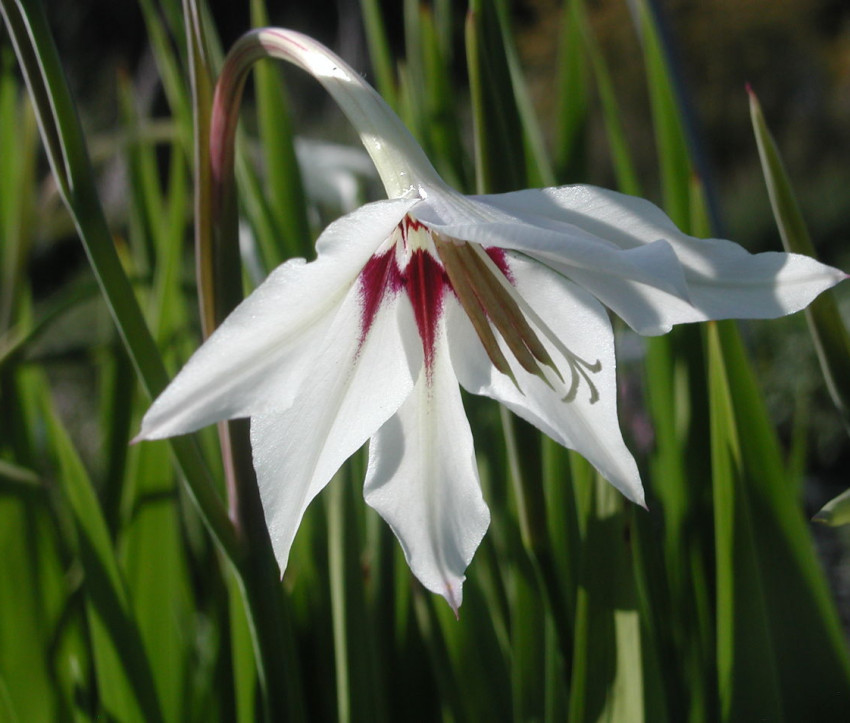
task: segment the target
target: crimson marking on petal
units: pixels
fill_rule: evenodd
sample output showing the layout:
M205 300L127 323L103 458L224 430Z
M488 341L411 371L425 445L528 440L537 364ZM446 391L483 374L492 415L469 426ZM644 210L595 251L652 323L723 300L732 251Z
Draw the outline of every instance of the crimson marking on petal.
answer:
M410 301L423 348L426 374L430 383L438 324L442 313L445 290L451 286L445 271L440 263L429 251L415 243L411 247L408 243L409 233L423 230L428 233L427 228L415 219L406 216L399 224L397 242L403 244L407 261L400 269L398 248L394 247L369 259L359 274L361 306L361 326L358 350L363 344L373 324L381 304L387 296L405 290Z
M508 263L507 255L503 249L496 247L491 247L489 248L485 248L484 250L497 267L514 287L516 285Z
M401 287L402 281L396 261L394 252L391 248L385 253L371 257L362 270L359 277L360 283L360 293L362 304L361 330L359 346L362 345L373 323L378 310L387 292L395 293Z
M405 286L413 308L414 316L423 346L426 373L430 379L435 349L436 330L443 308L444 290L449 283L444 270L429 252L419 249L412 253L411 258L405 270L404 277Z

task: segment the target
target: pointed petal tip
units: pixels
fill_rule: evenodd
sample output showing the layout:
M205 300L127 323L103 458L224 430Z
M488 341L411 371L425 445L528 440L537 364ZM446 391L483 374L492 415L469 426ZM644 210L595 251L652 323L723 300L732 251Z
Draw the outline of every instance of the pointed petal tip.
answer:
M138 433L133 437L129 444L134 445L144 441L150 441L167 438L169 436L174 436L167 433L163 434L158 433L157 426L147 422L146 416L142 419Z
M634 473L625 478L617 478L602 476L606 478L617 490L621 492L626 499L648 511L648 507L646 503L644 488L635 464Z
M631 502L647 511L649 511L645 498L645 492L640 477L636 480L631 480L625 484L614 484L615 487Z
M459 620L459 609L462 603L462 586L465 576L455 583L447 580L444 583L444 590L437 592L444 598L451 608L455 616L456 620Z

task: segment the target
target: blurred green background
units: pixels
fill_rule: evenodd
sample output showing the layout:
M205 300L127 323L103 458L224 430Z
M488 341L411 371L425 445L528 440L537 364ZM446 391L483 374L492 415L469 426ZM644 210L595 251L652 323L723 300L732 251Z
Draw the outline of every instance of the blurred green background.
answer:
M283 696L262 685L248 617L255 592L247 562L226 558L202 524L163 442L127 447L148 404L97 287L83 247L48 171L5 28L0 31L0 136L3 304L0 326L0 463L0 522L0 719L256 720L270 698L284 698L291 719L435 720L796 720L808 710L816 721L850 701L846 644L850 627L850 540L847 529L813 526L807 518L850 485L850 446L840 417L828 397L803 316L739 326L749 357L740 356L733 325L689 327L644 344L626 332L620 338L621 425L642 466L651 500L649 515L625 505L584 461L499 416L494 405L467 400L493 525L471 567L460 622L412 581L392 535L362 503L363 456L359 454L312 507L300 531L274 616L254 618L258 634L280 642ZM709 233L702 211L704 192L719 232L753 251L781 248L749 117L747 83L758 93L822 260L850 269L850 8L839 0L659 2L660 14L642 30L666 38L669 67L647 71L654 52L640 41L642 0L570 2L586 11L591 33L576 32L563 2L471 2L505 34L488 36L499 101L509 116L535 112L555 181L620 185L623 155L612 149L611 119L586 37L594 38L608 67L629 157L643 194L660 205L685 198L693 213L683 221L697 236ZM196 346L199 338L193 262L185 37L179 2L48 1L45 9L86 136L110 236L171 374ZM384 39L392 73L387 89L442 171L467 192L476 185L473 112L466 2L315 2L266 4L269 22L309 33L340 53L372 82L385 81L371 62ZM310 238L288 238L293 217L277 216L286 189L274 184L280 161L265 152L289 141L281 114L269 128L261 105L278 102L276 79L282 77L296 134L353 145L357 138L315 82L296 71L275 69L272 82L249 87L242 117L246 138L239 188L262 268L278 255L309 254ZM518 438L523 473L545 500L544 545L531 544L506 440ZM224 49L251 26L260 3L215 1L208 8ZM201 456L217 485L222 479L214 432L200 433ZM364 32L360 5L380 9L386 38ZM653 101L669 70L678 97L663 115ZM672 185L662 162L675 155L690 176ZM310 235L343 208L311 208ZM504 80L514 43L526 83ZM688 142L658 128L682 116ZM177 70L176 89L161 82L170 58ZM811 553L813 535L832 598ZM565 56L582 70L565 83ZM516 176L545 177L531 161ZM76 210L83 233L97 225ZM759 392L763 395L770 423L763 428ZM368 183L360 201L383 194ZM846 283L835 296L847 307Z

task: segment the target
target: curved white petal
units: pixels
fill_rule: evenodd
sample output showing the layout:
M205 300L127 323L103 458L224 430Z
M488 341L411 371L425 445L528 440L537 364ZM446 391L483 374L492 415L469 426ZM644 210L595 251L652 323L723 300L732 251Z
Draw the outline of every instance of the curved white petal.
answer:
M644 495L637 466L623 440L617 415L616 377L614 340L608 316L598 301L579 287L539 263L514 254L508 254L508 264L518 292L556 339L573 354L592 365L599 361L601 368L594 373L585 368L586 378L576 371L578 384L574 398L566 402L563 390L555 391L540 379L522 369L503 344L504 349L520 388L493 367L465 315L457 308L451 309L450 328L451 356L461 385L470 392L488 396L504 404L559 443L580 453L597 468L602 475L632 501L644 505ZM574 372L559 349L537 324L529 320L560 370L568 387L571 383ZM592 402L594 386L599 399Z
M370 442L369 465L364 490L365 501L380 513L398 537L411 570L426 588L443 596L456 613L461 603L464 573L489 524L490 517L480 489L471 433L446 345L445 324L442 325L429 381L424 368L412 393L396 414L387 421Z
M678 323L727 318L773 318L804 308L818 294L847 277L844 273L804 256L774 252L751 254L733 242L717 239L699 239L683 234L659 208L646 200L590 186L581 185L467 198L459 205L454 198L438 194L431 202L443 233L487 245L503 246L530 254L588 289L641 334L661 334ZM417 209L417 215L429 215L426 209Z
M324 46L306 35L282 28L264 28L256 32L262 44L276 55L302 68L320 82L331 95L354 126L376 167L389 196L398 197L423 184L442 187L443 183L422 149L396 114L370 85L344 61Z
M310 264L296 258L275 269L265 281L231 313L223 323L195 353L171 383L155 401L144 417L139 439L156 439L189 432L222 419L248 416L266 410L281 410L288 407L306 375L310 375L314 348L321 342L343 299L350 291L364 265L416 201L399 199L367 205L330 225L317 242L318 258Z
M251 438L254 461L264 511L275 554L281 569L285 569L293 538L307 505L324 487L346 459L365 443L398 409L410 393L423 362L420 341L409 303L401 294L383 301L364 341L360 345L361 313L357 289L351 289L324 338L314 349L308 379L288 410L257 413L251 417Z

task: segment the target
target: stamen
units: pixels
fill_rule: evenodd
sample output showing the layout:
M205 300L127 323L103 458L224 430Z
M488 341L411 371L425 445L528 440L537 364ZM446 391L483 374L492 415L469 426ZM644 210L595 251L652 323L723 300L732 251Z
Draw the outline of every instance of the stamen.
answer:
M568 349L515 289L509 268L500 255L495 260L480 244L456 241L442 236L409 216L402 220L396 230L395 254L390 249L372 258L361 274L363 309L361 343L370 328L378 307L386 295L404 288L411 302L423 346L426 371L430 373L435 349L437 324L442 312L445 283L449 284L465 312L494 367L509 378L522 391L495 332L498 331L511 353L525 371L538 377L554 391L565 390L562 400L568 402L575 400L583 379L588 384L591 405L599 400L599 391L591 376L602 369L601 361L590 363ZM569 388L562 372L563 364L557 365L541 339L541 332L568 364L570 373Z
M502 334L512 351L526 370L535 374L542 373L537 361L549 366L563 384L563 377L546 349L535 332L528 323L525 316L512 296L506 294L497 277L504 277L504 273L481 247L473 248L467 244L465 251L470 263L470 274L483 283L479 288L484 307L488 312L495 326ZM483 255L490 260L495 270L488 268L475 250L484 251ZM529 364L523 364L523 359L527 360ZM551 385L544 376L544 381Z
M459 246L450 241L445 241L435 235L434 239L437 250L455 294L471 322L488 356L496 369L511 378L518 388L517 382L506 358L501 350L490 326L486 311L470 279L464 270L459 251Z
M459 243L432 233L437 250L454 286L461 290L458 297L470 317L487 352L497 369L502 370L499 365L504 358L492 332L491 325L499 331L518 363L528 372L537 376L555 391L555 387L538 362L542 362L552 370L560 383L565 384L559 370L527 321L511 295L507 294L494 275L504 278L504 274L489 257L490 265L495 271L483 264L476 253L479 248L476 244Z
M569 402L575 400L581 377L586 381L590 389L589 403L594 404L599 400L599 390L588 373L598 373L602 368L602 364L599 359L591 363L580 357L567 348L515 289L484 249L477 244L467 244L491 273L489 276L496 281L520 309L525 319L529 319L545 336L555 347L565 359L569 365L571 374L571 382L563 401Z

